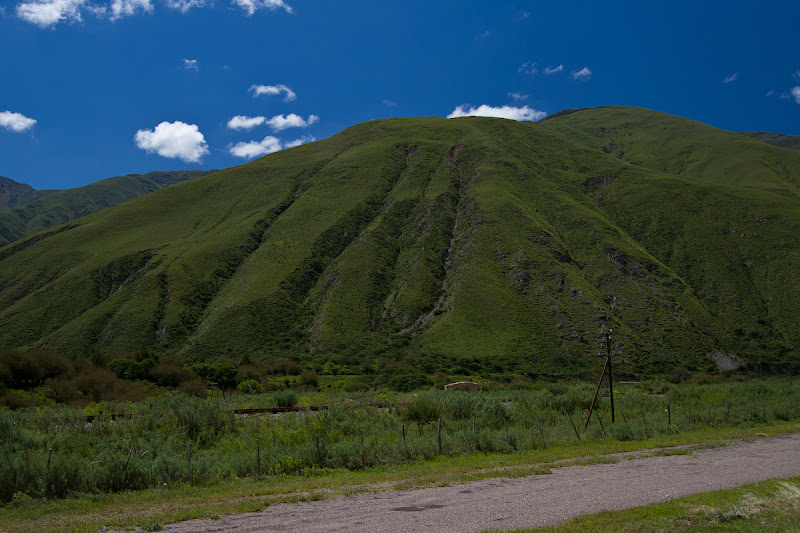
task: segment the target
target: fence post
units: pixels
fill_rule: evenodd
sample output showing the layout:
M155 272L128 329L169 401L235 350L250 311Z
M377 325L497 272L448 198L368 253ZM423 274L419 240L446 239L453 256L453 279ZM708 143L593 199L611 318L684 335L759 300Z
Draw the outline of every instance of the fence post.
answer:
M473 417L472 421L472 425L473 435L477 434L476 433L476 429L475 420Z
M625 422L627 428L630 430L630 426L628 422L626 416L625 418L624 412L620 406L620 412L624 422Z
M363 449L364 441L363 432L363 428L361 428L360 431L360 444Z
M671 403L667 402L667 407L668 421L668 425L671 425L671 415L670 404Z
M406 433L405 426L406 425L402 424L402 433L403 441L405 444L406 440Z
M642 415L643 424L646 426L646 420L643 408L643 406L640 406L641 415Z
M606 432L605 432L601 417L600 416L598 411L595 411L596 417L597 418L601 428L603 435L606 436Z
M440 455L442 452L442 442L441 438L442 432L442 425L441 418L439 418L438 421L438 429L437 433L438 433L437 437L438 443L438 451Z
M543 441L543 443L545 442L545 438L543 434L543 433L538 416L536 418L538 428L540 432L540 435Z
M581 440L580 434L578 432L571 417L572 416L568 414L569 419L575 433L578 440Z

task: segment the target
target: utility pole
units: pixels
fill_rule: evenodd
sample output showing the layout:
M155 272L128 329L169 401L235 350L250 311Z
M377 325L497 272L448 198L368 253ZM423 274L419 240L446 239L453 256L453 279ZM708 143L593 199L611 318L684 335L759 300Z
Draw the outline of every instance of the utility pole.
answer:
M603 355L603 346L605 349L606 361L598 383L596 391L590 407L588 415L585 423L584 430L587 428L606 372L608 371L612 423L615 423L615 415L613 389L611 340L612 342L613 329L608 327L607 331L604 324L601 328L601 343L598 355Z

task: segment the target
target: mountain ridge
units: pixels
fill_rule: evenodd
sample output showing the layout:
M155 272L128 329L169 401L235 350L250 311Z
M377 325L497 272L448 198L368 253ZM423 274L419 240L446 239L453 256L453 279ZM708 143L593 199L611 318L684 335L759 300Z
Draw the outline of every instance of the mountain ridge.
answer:
M593 367L596 338L602 324L613 325L620 345L620 365L629 374L667 373L678 367L710 372L719 360L739 360L764 372L798 367L798 247L791 238L800 223L800 200L794 190L800 165L790 153L733 133L702 129L712 164L695 164L697 152L657 155L646 161L625 143L635 162L590 146L610 123L604 113L621 114L606 108L554 117L542 125L478 117L391 119L358 124L326 140L297 147L150 194L56 228L29 245L24 241L0 250L0 345L47 348L68 355L85 354L96 348L131 351L144 347L199 359L264 355L348 366L384 358L403 361L425 371L479 368L496 371L555 376L575 375ZM650 143L649 122L668 121L663 127L697 129L682 119L644 110L627 111L623 122L636 118L643 126L628 130L635 145ZM713 160L728 153L729 134L750 142L734 168ZM685 172L673 174L646 168L666 163ZM775 161L786 167L789 177L774 174ZM769 160L750 175L763 156Z
M24 191L24 194L15 196L15 202L6 210L0 209L0 247L25 237L102 209L113 206L128 200L181 181L206 175L212 171L153 171L146 174L132 174L104 179L78 188L61 190L36 191L32 187L4 178L11 189Z

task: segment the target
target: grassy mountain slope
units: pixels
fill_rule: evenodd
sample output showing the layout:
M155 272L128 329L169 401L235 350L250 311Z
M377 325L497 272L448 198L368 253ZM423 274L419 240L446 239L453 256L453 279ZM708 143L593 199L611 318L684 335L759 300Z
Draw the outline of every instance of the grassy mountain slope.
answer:
M357 125L329 139L285 151L159 191L91 215L0 250L0 345L45 347L65 354L82 354L96 346L111 350L149 347L199 358L249 354L274 354L346 364L379 357L403 359L426 371L486 368L566 376L596 367L597 335L605 314L615 330L626 372L667 372L679 365L702 370L713 367L711 355L719 351L765 367L796 365L800 346L798 246L791 238L800 223L800 198L793 192L800 165L783 150L773 156L788 169L789 178L734 176L730 184L696 175L665 174L629 163L568 139L549 125L484 118L380 120Z
M5 212L17 206L22 205L56 192L52 190L38 191L26 184L16 182L16 181L0 176L0 213Z
M135 174L106 179L79 188L57 191L35 191L27 185L16 184L25 190L30 189L26 194L19 197L10 210L0 213L0 246L4 245L63 223L100 210L179 182L209 174L211 171L156 171L141 175Z
M787 135L783 134L767 132L741 132L742 134L769 144L777 146L796 150L800 150L800 136Z

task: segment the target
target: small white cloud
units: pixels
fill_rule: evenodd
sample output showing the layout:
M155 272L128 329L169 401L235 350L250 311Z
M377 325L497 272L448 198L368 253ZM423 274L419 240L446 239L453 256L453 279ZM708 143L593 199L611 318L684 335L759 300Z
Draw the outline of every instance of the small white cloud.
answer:
M793 72L793 77L796 79L800 79L800 70Z
M387 99L383 99L382 102L385 106L390 107L396 107L398 104L395 102L391 100Z
M86 0L32 0L20 2L17 6L16 12L18 17L25 21L43 28L51 27L62 21L72 21L77 22L81 21L81 8L86 2Z
M313 142L316 140L313 136L303 136L302 138L296 139L292 141L287 142L284 146L286 149L295 147L306 143Z
M8 111L0 112L0 126L14 132L22 132L30 129L38 122L34 119L30 118L18 113Z
M572 72L572 78L576 80L585 79L587 80L591 78L592 72L588 67L584 67L584 68L578 71Z
M527 99L529 95L525 94L521 94L518 92L509 92L508 95L510 97L516 102L523 101Z
M315 141L315 137L307 136L284 143L274 136L267 136L260 141L241 142L229 148L229 153L237 157L249 159L262 156L282 150L295 147L306 143Z
M530 17L531 13L528 11L522 11L520 15L522 19L526 19Z
M791 89L791 94L797 104L800 104L800 86L796 86Z
M536 121L546 116L545 112L532 109L527 106L519 107L506 106L496 107L489 106L484 104L477 108L471 107L466 111L464 106L459 106L446 118L455 118L467 116L475 116L505 118L520 121Z
M266 118L262 116L251 117L245 116L240 116L236 115L228 121L227 126L229 129L240 130L248 130L265 123Z
M178 10L185 14L192 8L197 7L204 7L206 4L206 0L166 0L166 5L170 8Z
M475 39L477 40L484 39L488 38L491 34L492 33L488 30L485 30L477 35L476 35Z
M237 157L250 159L278 151L283 148L279 139L273 136L266 136L262 141L240 142L229 149L230 153Z
M537 68L536 63L528 61L519 67L518 70L519 73L534 74L538 72Z
M284 84L279 84L274 86L260 85L253 85L249 90L253 93L253 97L264 95L277 95L283 93L287 94L283 100L287 102L296 100L296 93Z
M183 60L182 58L182 67L186 70L191 70L198 71L199 69L198 61L194 59L188 59L184 58Z
M288 128L307 127L319 121L319 117L312 114L306 120L294 113L291 113L285 116L283 115L277 115L267 120L264 122L274 130L272 131L281 131Z
M557 73L558 73L564 70L564 68L562 64L560 64L556 67L551 67L549 66L544 69L544 73L547 75L551 75Z
M116 20L126 16L130 16L135 15L137 11L148 13L153 13L153 6L151 0L112 0L109 6L110 13L110 17L112 20Z
M722 83L727 84L737 81L739 74L740 73L736 72L726 77L722 80Z
M179 121L171 123L166 121L161 123L153 130L139 130L135 135L134 139L138 148L145 150L149 153L154 152L163 157L178 158L186 162L199 162L202 157L210 152L203 136L197 125L189 124Z
M293 13L292 8L282 0L232 0L232 4L242 8L248 16L252 16L257 10L264 9L274 11L279 9L283 9L288 13Z

